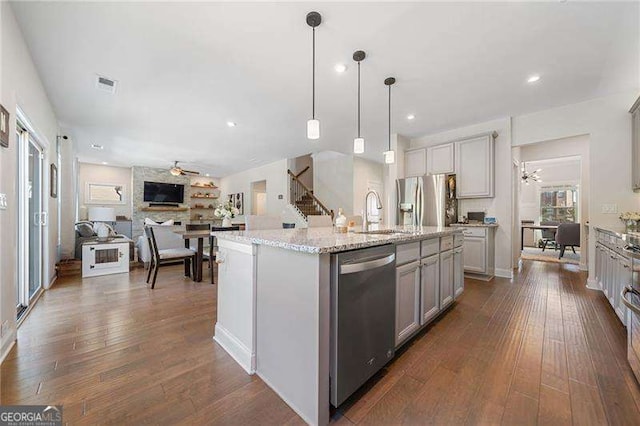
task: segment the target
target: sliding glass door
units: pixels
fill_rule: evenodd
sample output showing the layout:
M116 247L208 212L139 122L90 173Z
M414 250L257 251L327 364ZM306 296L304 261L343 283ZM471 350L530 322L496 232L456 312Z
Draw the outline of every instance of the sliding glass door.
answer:
M19 152L19 180L18 184L20 200L19 253L19 275L17 293L17 309L18 317L27 310L34 298L42 288L43 281L44 237L44 227L46 223L46 214L43 208L43 149L24 127L18 126L17 133Z

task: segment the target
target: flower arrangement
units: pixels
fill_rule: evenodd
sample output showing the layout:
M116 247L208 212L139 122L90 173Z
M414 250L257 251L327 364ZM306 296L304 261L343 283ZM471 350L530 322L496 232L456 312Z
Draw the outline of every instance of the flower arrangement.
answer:
M214 216L217 218L230 219L235 217L235 215L239 214L239 210L233 206L231 202L225 202L227 203L222 203L217 206L214 211Z
M629 220L640 221L640 212L625 212L621 213L620 218L621 220L625 221Z
M639 232L640 212L624 212L620 214L620 219L624 222L625 226L626 232Z

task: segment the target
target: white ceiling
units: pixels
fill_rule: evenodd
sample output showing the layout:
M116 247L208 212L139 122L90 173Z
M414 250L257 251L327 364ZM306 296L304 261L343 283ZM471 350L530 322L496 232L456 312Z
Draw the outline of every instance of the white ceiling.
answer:
M639 86L639 3L418 3L213 3L17 2L12 5L63 129L76 140L81 161L168 167L173 159L186 161L185 165L220 176L278 159L324 150L350 152L355 131L356 93L356 69L351 57L354 50L363 48L368 55L362 66L362 132L367 142L365 157L379 161L386 144L387 122L385 76L398 78L393 90L393 131L413 137L472 123L563 105ZM311 113L311 32L304 19L309 10L322 12L324 22L317 30L317 115L321 122L322 138L315 142L305 139L306 121ZM96 73L118 80L118 92L113 96L94 89ZM350 66L345 74L336 74L333 66L340 61ZM527 77L537 72L542 78L537 84L526 84ZM89 147L93 142L106 147L100 152ZM239 123L234 129L225 124L230 120ZM405 120L408 113L417 115L414 121Z

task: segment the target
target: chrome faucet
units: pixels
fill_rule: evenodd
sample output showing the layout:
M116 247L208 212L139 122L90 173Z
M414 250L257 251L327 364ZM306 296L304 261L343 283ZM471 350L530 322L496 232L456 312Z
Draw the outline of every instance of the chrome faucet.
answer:
M375 196L377 209L379 210L383 208L379 194L374 190L370 190L366 193L364 203L363 227L363 231L368 231L369 222L368 215L368 201L369 195L373 194Z

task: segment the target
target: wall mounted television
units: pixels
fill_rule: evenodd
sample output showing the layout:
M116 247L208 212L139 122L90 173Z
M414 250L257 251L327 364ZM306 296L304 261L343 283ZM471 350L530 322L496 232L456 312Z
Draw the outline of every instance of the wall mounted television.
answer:
M184 185L179 184L163 183L144 181L144 202L157 203L167 203L171 204L182 203L184 202Z

